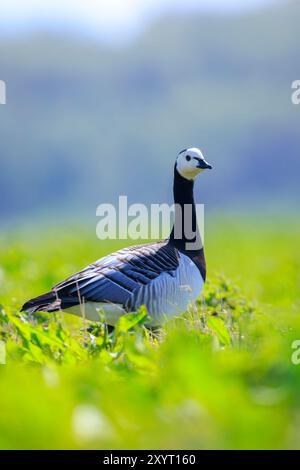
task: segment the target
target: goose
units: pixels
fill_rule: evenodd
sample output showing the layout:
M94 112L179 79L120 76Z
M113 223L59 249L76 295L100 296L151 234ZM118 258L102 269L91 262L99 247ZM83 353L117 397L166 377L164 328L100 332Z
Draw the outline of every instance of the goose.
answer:
M143 304L147 309L151 325L159 327L165 319L186 311L189 304L197 299L204 285L206 277L206 265L204 252L197 224L194 197L194 181L199 174L212 167L205 159L199 148L187 148L178 153L174 169L173 191L175 211L173 227L169 237L162 241L124 248L100 259L53 287L51 291L25 302L21 310L31 314L38 311L51 312L59 310L81 316L93 321L99 321L101 312L104 316L106 325L114 326L120 317L127 313L137 311Z

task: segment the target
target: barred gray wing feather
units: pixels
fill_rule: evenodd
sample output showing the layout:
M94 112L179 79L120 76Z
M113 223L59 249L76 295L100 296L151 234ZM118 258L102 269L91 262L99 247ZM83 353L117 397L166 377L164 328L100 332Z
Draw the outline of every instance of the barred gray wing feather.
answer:
M174 277L179 264L179 254L176 248L172 247L165 242L150 244L126 248L100 259L64 281L56 285L53 290L61 300L61 307L63 310L66 306L75 305L82 301L103 302L115 303L129 306L132 295L144 286L147 286L163 273L165 273L172 277Z
M163 316L167 317L183 313L187 308L190 302L194 302L199 295L203 287L204 283L203 279L198 269L193 261L186 255L180 253L180 258L178 267L173 273L167 272L163 272L150 283L146 284L135 290L130 298L128 299L126 307L128 311L136 311L141 305L145 305L152 319L152 324L160 324Z

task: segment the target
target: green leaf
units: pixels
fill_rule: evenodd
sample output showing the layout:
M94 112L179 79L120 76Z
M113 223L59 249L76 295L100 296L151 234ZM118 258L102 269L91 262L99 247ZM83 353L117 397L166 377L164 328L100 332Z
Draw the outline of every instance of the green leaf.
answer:
M217 337L222 344L225 345L230 345L231 341L230 335L228 330L224 322L221 318L214 316L209 316L207 319L207 325L210 329Z
M124 332L126 332L139 325L142 325L148 317L148 313L146 307L142 306L136 313L131 313L127 315L121 316L116 326L116 329L117 333Z

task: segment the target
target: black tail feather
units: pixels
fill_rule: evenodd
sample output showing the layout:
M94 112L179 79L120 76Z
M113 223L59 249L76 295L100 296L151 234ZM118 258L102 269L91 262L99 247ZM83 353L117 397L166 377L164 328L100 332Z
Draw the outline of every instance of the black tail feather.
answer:
M47 293L39 296L28 301L22 306L21 311L26 311L29 313L33 313L39 311L50 311L48 312L59 310L60 306L60 301L57 297L55 293L56 292L51 291Z

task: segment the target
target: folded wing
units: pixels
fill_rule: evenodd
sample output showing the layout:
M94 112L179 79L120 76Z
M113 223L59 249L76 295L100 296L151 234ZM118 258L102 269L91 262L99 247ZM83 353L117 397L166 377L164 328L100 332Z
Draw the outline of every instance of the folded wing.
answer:
M162 274L168 275L174 277L179 263L179 253L175 248L168 245L166 241L161 243L150 244L126 248L100 259L64 281L56 285L52 290L61 301L60 309L64 309L82 302L105 302L119 304L126 306L132 305L133 294L136 299L138 291L152 282Z

